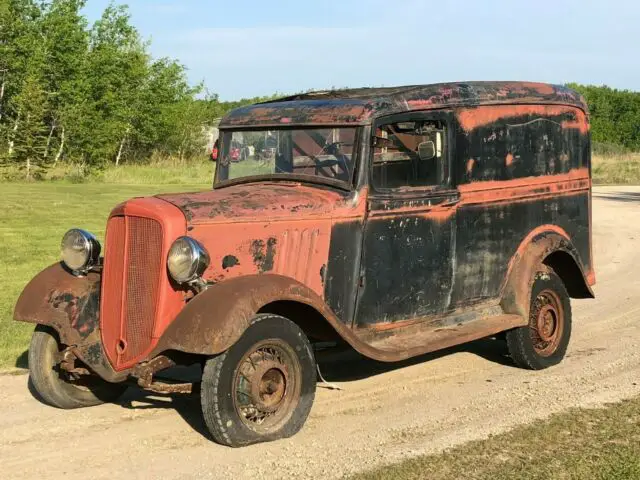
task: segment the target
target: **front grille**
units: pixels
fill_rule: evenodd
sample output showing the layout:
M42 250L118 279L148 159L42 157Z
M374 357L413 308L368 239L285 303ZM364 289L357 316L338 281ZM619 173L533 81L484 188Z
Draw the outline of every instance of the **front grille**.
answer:
M158 291L159 281L162 270L162 227L155 219L130 216L115 216L110 219L107 226L105 260L102 284L101 321L103 340L107 354L118 367L137 359L151 344L158 301Z

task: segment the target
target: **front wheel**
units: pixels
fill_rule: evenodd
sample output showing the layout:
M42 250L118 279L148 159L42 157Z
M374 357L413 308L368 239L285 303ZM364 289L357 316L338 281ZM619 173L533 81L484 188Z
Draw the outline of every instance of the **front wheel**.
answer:
M311 346L304 332L294 323L283 317L270 314L260 314L255 317L252 323L235 344L227 352L207 360L203 373L201 388L201 401L204 420L214 440L219 443L235 447L290 437L300 430L309 414L315 396L316 364Z
M558 364L564 357L571 337L572 319L570 301L569 296L562 281L555 273L537 272L533 283L528 326L517 328L506 332L506 339L509 352L512 358L517 365L523 368L538 370Z
M28 353L29 371L29 382L42 401L48 405L63 409L69 409L92 406L116 400L128 387L124 384L114 384L106 381L95 375L88 375L76 380L59 368L63 346L59 343L57 333L48 326L38 325L34 331Z

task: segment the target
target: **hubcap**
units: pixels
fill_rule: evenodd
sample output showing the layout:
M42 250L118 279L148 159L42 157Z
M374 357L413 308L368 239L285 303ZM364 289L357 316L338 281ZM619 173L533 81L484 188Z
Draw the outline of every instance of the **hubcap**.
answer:
M560 300L556 293L550 290L543 290L536 298L532 305L530 320L530 330L535 350L540 356L548 356L553 354L556 350L561 340L564 327L564 314Z
M286 343L275 339L256 344L241 360L236 371L234 381L234 401L237 413L244 424L253 430L263 432L277 428L288 420L297 403L300 393L300 374L301 368L296 355Z

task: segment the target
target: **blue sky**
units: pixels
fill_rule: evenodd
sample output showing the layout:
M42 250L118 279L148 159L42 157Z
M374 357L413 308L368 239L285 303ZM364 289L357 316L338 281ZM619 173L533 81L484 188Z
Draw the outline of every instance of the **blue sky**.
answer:
M640 3L636 0L536 0L451 0L297 0L213 0L129 0L133 23L145 38L150 39L152 55L176 58L187 67L191 82L204 81L210 92L219 94L224 101L245 97L335 87L382 86L462 80L526 80L562 83L573 81L640 90ZM91 22L99 17L109 0L89 0L85 11Z

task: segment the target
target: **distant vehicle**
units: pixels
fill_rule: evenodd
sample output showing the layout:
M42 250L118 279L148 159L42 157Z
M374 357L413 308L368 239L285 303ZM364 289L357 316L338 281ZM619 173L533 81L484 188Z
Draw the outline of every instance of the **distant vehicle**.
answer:
M571 298L592 298L595 275L592 255L590 141L587 107L579 94L562 86L517 82L471 82L302 94L229 112L220 122L220 157L234 162L218 162L212 190L132 199L115 207L107 220L105 255L93 234L72 228L62 239L62 260L41 272L26 286L16 305L14 319L37 324L28 353L31 383L44 402L63 409L90 406L118 398L129 381L154 392L190 392L192 385L166 382L156 374L174 365L202 364L200 398L204 421L215 442L236 447L291 436L304 425L314 400L317 368L314 350L330 343L345 344L376 361L393 362L500 333L514 362L523 368L542 369L559 363L565 355L572 330ZM235 163L246 140L262 138L272 135L273 162Z
M241 159L241 148L237 147L232 147L229 152L229 156L232 162L239 162Z
M214 143L210 157L213 162L217 162L218 156L218 141L217 139Z

